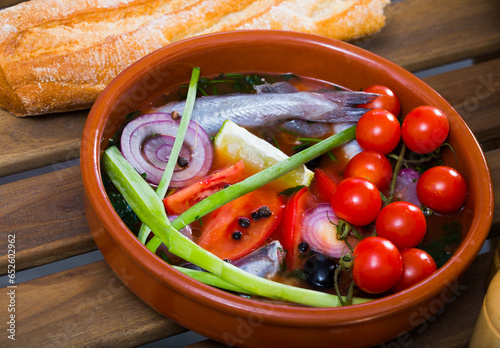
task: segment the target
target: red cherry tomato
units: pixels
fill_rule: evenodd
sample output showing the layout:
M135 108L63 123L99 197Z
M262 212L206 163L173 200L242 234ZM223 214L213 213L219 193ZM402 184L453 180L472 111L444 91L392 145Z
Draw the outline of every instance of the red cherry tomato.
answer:
M456 169L446 166L436 166L427 170L422 174L417 183L417 196L422 203L429 208L439 213L448 214L458 211L464 203L467 195L467 185L462 175Z
M421 242L425 235L426 231L426 220L424 215L420 209L415 205L408 202L401 201L394 202L384 207L380 212L376 220L376 231L378 236L388 239L400 250L417 246Z
M440 110L432 106L421 106L412 110L405 118L402 125L402 137L403 141L410 150L416 153L423 154L429 153L437 149L447 138L449 131L449 123L445 114Z
M379 237L367 237L359 242L355 248L353 253L354 259L352 271L353 280L358 288L366 292L375 294L384 292L392 288L398 281L402 273L403 264L400 252L389 240Z
M206 220L203 219L201 236L197 241L200 246L216 255L222 259L234 260L246 255L261 245L264 241L276 228L280 223L283 213L284 206L282 197L277 195L275 191L262 189L258 189L247 194L229 203L228 203L208 214ZM251 215L265 207L269 208L271 213L270 216L255 218ZM243 223L242 219L246 219L247 224Z
M383 109L388 111L394 115L398 116L400 112L400 102L398 98L392 90L385 86L379 85L374 85L363 90L368 93L374 93L382 95L378 97L371 102L366 104L358 105L360 107L371 109Z
M397 118L389 111L381 109L374 109L365 113L358 122L356 128L356 139L362 149L375 151L385 155L393 151L400 141L401 135L401 126Z
M209 176L166 197L163 202L168 214L175 215L179 215L203 199L214 193L219 191L229 184L233 184L242 180L245 178L245 165L243 161L238 162L238 163L216 172Z
M403 271L401 276L396 284L392 289L394 292L398 292L410 287L428 277L437 270L437 266L433 258L429 254L422 250L415 248L409 248L401 251L401 255L403 263Z
M381 192L389 188L393 173L391 164L385 156L377 152L371 151L362 151L354 156L348 163L344 171L344 178L355 177L362 177L372 182Z
M345 220L351 224L361 226L366 225L374 221L381 208L381 199L379 191L375 185L366 179L357 177L352 177L342 180L337 186L332 196L331 201L332 208L338 217Z
M282 222L282 229L280 238L279 238L283 247L286 251L286 258L285 258L287 269L293 271L300 268L304 260L299 257L300 253L298 249L298 246L302 240L303 219L308 206L308 202L311 197L308 188L306 186L292 195L285 206Z

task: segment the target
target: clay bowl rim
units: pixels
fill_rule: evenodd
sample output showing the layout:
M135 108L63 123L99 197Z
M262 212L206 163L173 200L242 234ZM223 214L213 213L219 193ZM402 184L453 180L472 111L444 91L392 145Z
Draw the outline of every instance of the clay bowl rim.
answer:
M490 172L485 157L471 131L455 110L436 92L414 75L391 62L372 53L348 43L314 35L290 32L262 30L243 31L219 33L200 36L173 43L150 54L128 67L105 88L92 108L84 129L81 148L81 166L84 188L91 205L107 232L122 251L155 280L190 298L190 300L232 315L243 315L257 311L262 314L266 322L299 327L313 326L318 327L350 325L354 322L389 316L397 314L435 297L470 265L482 246L492 221L493 195ZM186 51L199 50L208 45L231 45L251 42L255 44L267 41L275 44L314 45L322 46L353 57L369 64L374 68L386 69L397 79L403 79L415 88L415 93L431 96L437 107L442 106L452 111L452 117L463 124L464 130L462 137L467 137L479 152L475 159L478 164L477 169L486 180L475 178L477 187L481 188L483 200L476 194L471 226L462 243L452 258L456 262L448 262L429 278L407 290L366 303L348 307L316 308L275 304L240 297L198 282L174 269L150 253L127 228L115 212L107 198L100 176L100 160L103 131L112 104L130 86L139 81L139 76L146 74L150 66L154 66Z

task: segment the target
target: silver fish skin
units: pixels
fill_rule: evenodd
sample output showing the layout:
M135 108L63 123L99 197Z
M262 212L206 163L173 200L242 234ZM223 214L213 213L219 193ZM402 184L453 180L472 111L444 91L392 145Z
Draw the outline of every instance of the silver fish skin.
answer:
M299 91L295 86L290 83L283 81L281 82L277 82L272 84L266 83L259 85L254 85L253 87L257 93L294 93Z
M232 262L233 265L249 273L264 278L269 278L275 275L280 268L284 260L284 251L279 241L275 240L270 243L237 260Z
M307 91L287 93L229 94L225 95L203 96L196 99L192 117L205 131L210 136L214 136L218 132L225 120L230 120L243 127L253 127L270 126L286 120L295 119L323 122L356 122L368 109L356 108L354 105L368 103L378 95L362 92L323 90L320 91ZM185 101L169 103L155 110L156 112L169 113L176 111L183 113Z

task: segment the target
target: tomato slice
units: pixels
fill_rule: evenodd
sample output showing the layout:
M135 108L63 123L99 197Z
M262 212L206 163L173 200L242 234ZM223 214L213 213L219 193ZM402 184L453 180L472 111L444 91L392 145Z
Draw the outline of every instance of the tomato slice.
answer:
M275 191L261 189L251 192L217 209L205 217L201 226L201 235L197 242L200 246L216 255L222 259L234 260L244 256L260 246L279 225L283 215L284 205L282 197L277 195ZM270 214L255 214L266 207L270 210Z
M284 249L286 250L286 257L285 257L287 269L293 271L301 268L302 260L299 256L298 246L302 240L302 226L304 215L308 205L308 200L310 195L307 187L305 187L292 195L285 206L284 215L280 240Z
M314 177L313 188L317 193L320 200L326 202L330 202L332 194L336 187L338 182L334 177L326 173L324 170L317 168L314 172Z
M173 215L178 215L184 212L191 207L205 198L222 189L227 185L233 184L242 180L245 178L245 165L243 161L240 161L233 165L216 172L211 175L164 198L163 201L167 213Z

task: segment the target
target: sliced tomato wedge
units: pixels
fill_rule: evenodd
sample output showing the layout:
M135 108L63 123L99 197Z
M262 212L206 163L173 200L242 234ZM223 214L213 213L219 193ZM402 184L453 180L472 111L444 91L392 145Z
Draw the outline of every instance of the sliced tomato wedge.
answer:
M216 255L222 259L234 260L244 256L259 247L279 225L283 215L284 205L282 197L277 195L275 191L260 189L249 193L217 209L205 217L201 226L201 235L197 242L200 246Z
M326 202L330 202L333 192L337 185L338 181L334 177L330 175L326 172L321 169L317 168L314 172L314 180L312 188L316 191L318 196L320 200Z
M285 207L280 240L284 249L286 250L286 261L287 269L291 271L302 268L302 259L298 257L300 254L298 247L302 239L302 224L304 215L307 208L310 197L309 189L306 186L292 195L288 201Z
M184 212L191 207L205 198L223 189L227 185L233 184L242 180L245 178L245 165L243 161L240 161L233 165L216 172L200 181L175 192L163 199L164 206L168 214L174 215L178 215Z

